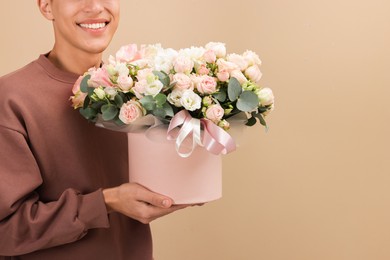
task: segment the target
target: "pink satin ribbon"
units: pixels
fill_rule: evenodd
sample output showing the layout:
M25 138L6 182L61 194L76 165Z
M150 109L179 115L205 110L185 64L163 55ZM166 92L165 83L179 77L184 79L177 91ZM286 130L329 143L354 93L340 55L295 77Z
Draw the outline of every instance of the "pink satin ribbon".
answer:
M176 141L176 150L181 157L189 157L197 145L202 146L208 151L216 155L222 154L226 154L235 150L237 148L234 140L228 133L208 119L198 119L192 118L190 114L186 110L182 110L173 117L168 127L167 138ZM192 146L189 152L181 152L182 145L185 139L192 135ZM203 139L201 135L201 126L203 126ZM177 127L181 127L179 131L174 131Z

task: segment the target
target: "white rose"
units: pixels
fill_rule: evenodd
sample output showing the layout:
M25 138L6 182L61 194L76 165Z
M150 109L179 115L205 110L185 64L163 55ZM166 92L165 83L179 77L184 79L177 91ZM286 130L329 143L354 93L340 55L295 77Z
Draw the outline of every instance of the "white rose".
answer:
M233 77L237 79L241 85L242 85L248 81L244 74L239 70L234 70L230 73L230 77Z
M260 66L261 65L261 61L259 57L255 52L251 51L247 50L249 51L244 52L243 55L243 56L247 61L249 65L256 65Z
M174 70L178 73L183 73L188 74L192 71L194 67L194 63L189 57L182 55L181 55L177 57L176 58L173 64L174 68Z
M259 82L262 76L262 74L258 66L256 65L252 65L245 70L245 74L252 82L257 83Z
M197 109L200 109L201 107L202 98L191 90L185 90L182 94L182 98L181 96L180 101L182 105L186 110L193 111Z
M274 96L272 90L269 88L261 88L257 93L257 95L259 99L260 105L265 106L266 106L270 105L274 103Z
M125 91L123 92L128 92L130 90L134 83L132 78L126 75L120 75L117 80L117 82L121 90Z
M240 69L242 71L246 70L248 67L248 62L243 56L236 54L232 53L234 54L229 54L226 59L227 59L227 61L231 62L237 65Z
M179 56L180 55L187 57L193 61L193 62L197 63L202 62L205 51L206 50L202 47L195 47L193 46L190 48L181 49L179 52Z
M226 48L224 43L218 42L210 42L205 46L206 50L211 50L216 54L217 58L225 57L226 55Z

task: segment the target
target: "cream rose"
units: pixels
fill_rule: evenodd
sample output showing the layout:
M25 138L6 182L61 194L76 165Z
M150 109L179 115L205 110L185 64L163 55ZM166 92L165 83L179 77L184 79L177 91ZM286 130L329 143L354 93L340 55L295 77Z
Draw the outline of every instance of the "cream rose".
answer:
M122 106L119 113L119 118L123 123L128 124L145 115L146 113L145 109L142 106L139 102L132 100L131 100L122 105Z
M237 65L242 72L248 68L248 62L243 56L233 53L234 54L229 54L226 59L227 59L227 61L231 62Z
M262 76L262 74L258 66L256 65L252 65L245 70L245 74L252 82L257 83L259 82Z
M216 124L221 120L224 115L224 110L219 104L215 104L208 107L205 113L206 118L210 120Z
M274 96L272 90L269 88L261 88L257 93L257 95L259 99L259 101L262 106L266 106L270 105L274 103Z
M175 88L184 90L185 89L193 89L193 83L190 77L183 73L175 73L173 77L173 81L175 84Z
M175 60L173 64L174 68L174 70L178 73L183 73L187 74L191 73L191 72L194 67L194 62L188 57L183 55L179 55Z
M226 48L224 43L218 42L210 42L205 45L206 51L208 50L212 50L215 54L217 58L225 57L226 55Z
M217 83L214 77L211 77L207 75L201 75L203 76L194 77L195 84L196 88L200 93L205 94L211 94L216 92Z

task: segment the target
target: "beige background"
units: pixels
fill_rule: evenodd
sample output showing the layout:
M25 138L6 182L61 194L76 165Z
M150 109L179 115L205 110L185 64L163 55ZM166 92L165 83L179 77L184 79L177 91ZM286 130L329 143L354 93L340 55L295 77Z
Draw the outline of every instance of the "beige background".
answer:
M273 88L276 98L276 111L267 119L271 129L267 134L259 126L248 130L243 144L238 151L224 158L224 196L221 200L180 212L153 222L156 260L314 260L390 260L390 168L389 164L390 130L390 2L386 0L330 0L326 1L312 0L285 1L247 0L236 1L218 0L188 0L148 1L122 1L122 19L119 31L106 54L112 53L122 45L128 43L161 43L166 47L180 48L192 45L202 45L210 41L225 41L229 52L240 53L250 48L262 57L263 85ZM0 2L0 20L2 25L0 75L10 72L49 50L52 46L51 25L41 18L34 1L17 0Z

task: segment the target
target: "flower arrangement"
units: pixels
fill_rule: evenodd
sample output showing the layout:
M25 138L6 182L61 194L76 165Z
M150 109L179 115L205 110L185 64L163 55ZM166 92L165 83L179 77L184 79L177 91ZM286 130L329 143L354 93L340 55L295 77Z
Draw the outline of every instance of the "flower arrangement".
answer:
M211 42L202 47L194 47L182 49L178 51L170 48L163 48L160 44L139 46L132 44L121 47L115 56L110 56L107 63L103 64L100 68L90 68L84 75L79 78L73 88L73 95L71 99L74 108L79 110L82 116L91 121L102 120L106 122L113 122L118 126L128 125L147 115L152 115L173 128L185 122L186 118L197 119L219 127L219 133L228 131L230 127L230 119L241 112L246 115L245 125L252 126L258 122L267 127L264 117L274 109L274 97L271 89L260 87L260 81L262 74L259 68L261 64L259 56L252 51L245 51L242 55L234 54L227 54L225 43ZM179 117L183 117L180 123L173 123ZM196 128L201 128L204 124L197 124Z

